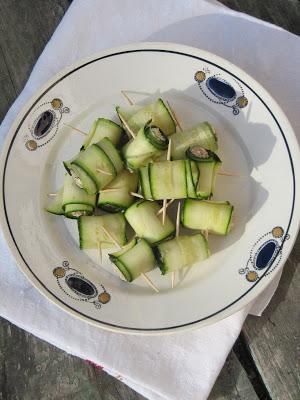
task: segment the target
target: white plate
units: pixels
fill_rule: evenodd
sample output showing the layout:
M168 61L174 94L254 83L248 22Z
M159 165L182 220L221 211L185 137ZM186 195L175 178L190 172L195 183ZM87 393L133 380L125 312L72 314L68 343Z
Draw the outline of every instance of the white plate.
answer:
M102 328L131 333L155 333L172 332L213 323L239 310L255 298L268 285L284 263L292 247L298 231L300 209L296 183L299 178L299 148L291 127L278 105L263 88L243 71L221 58L198 49L173 44L143 43L106 51L75 64L58 74L40 90L22 111L8 134L1 161L3 200L1 207L1 224L8 244L20 268L34 285L50 300L73 315ZM162 277L157 269L148 274L161 290L159 294L154 293L141 278L130 284L122 281L114 273L106 256L101 267L96 252L84 253L78 249L76 222L45 213L44 208L48 201L46 194L55 190L61 185L64 172L62 161L69 158L78 151L83 138L63 124L67 123L87 132L94 118L101 116L116 119L115 105L126 105L120 90L132 91L131 96L137 103L161 96L171 103L183 127L187 128L200 121L207 120L214 124L218 133L223 170L238 173L240 177L218 176L215 199L231 201L235 206L233 231L226 237L209 236L212 256L206 261L181 274L177 286L172 290L169 277ZM51 113L53 122L42 137L34 137L34 127L44 112ZM77 291L67 285L70 274L79 285Z

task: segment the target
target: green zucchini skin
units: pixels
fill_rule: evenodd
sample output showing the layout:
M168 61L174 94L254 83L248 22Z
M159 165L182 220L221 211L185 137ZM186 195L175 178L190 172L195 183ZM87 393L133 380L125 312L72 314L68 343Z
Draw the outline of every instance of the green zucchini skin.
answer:
M201 146L195 145L196 146L191 146L187 149L185 154L187 158L193 161L202 163L207 162L221 162L221 161L217 154L212 151L211 150L202 148ZM193 150L197 151L198 149L203 151L203 154L198 156L193 152Z
M154 269L156 265L156 261L151 247L146 240L142 239L138 239L131 245L126 249L116 253L109 254L110 259L117 267L127 281L131 282L140 276L141 274L146 273Z
M220 235L227 235L229 231L234 207L228 202L218 202L206 200L186 199L184 202L182 210L181 219L182 225L187 228L193 229L206 230L210 233Z
M195 183L194 182L192 171L192 165L194 164L198 170L197 164L190 160L185 160L186 174L187 193L187 197L190 198L197 198L196 187Z
M118 212L126 210L135 200L135 197L130 194L132 192L137 192L138 186L138 175L135 173L131 173L127 170L123 170L105 189L102 193L100 190L98 201L98 207L108 212ZM112 191L105 192L105 190L114 190Z
M170 218L166 214L165 223L163 226L162 222L162 216L157 214L161 207L158 203L150 201L141 200L131 205L125 212L125 217L127 221L135 231L138 237L144 238L152 245L173 236L175 232L175 227L173 223Z
M105 118L99 118L94 121L86 138L83 144L82 148L85 149L91 145L97 143L105 137L111 140L111 141L116 147L120 139L124 132L123 128L113 121Z
M155 254L161 273L164 275L168 273L176 271L186 267L190 267L197 262L207 259L210 255L207 239L200 233L189 236L184 235L176 237L173 239L162 243L156 247Z
M103 227L107 230L116 241L121 246L125 245L127 241L126 232L126 222L123 214L120 213L116 214L109 214L98 216L80 216L78 219L78 226L80 249L98 249L98 243L101 242L102 244L102 248L112 248L117 246L115 244L102 228Z
M188 197L187 191L186 170L185 160L177 160L175 161L167 161L157 162L149 165L149 174L150 186L153 199L157 200L172 199L179 199Z
M125 130L128 128L136 135L140 128L144 127L146 123L150 120L152 124L160 128L163 133L167 136L173 134L176 130L176 124L168 108L164 102L160 97L159 99L152 103L147 105L144 107L132 106L128 109L124 109L120 107L117 107L116 110L123 125Z
M190 129L186 130L182 132L176 132L172 137L172 146L171 155L173 160L182 159L185 157L185 152L190 146L197 145L214 152L218 150L218 143L216 133L212 125L207 122L202 122Z

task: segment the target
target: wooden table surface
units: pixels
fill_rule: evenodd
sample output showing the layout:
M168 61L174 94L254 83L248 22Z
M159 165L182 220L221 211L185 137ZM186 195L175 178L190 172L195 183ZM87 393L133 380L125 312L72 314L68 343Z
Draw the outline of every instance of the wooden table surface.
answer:
M300 256L300 236L285 266L278 290L262 317L248 317L242 332L229 356L209 398L211 400L296 400L300 400L299 336L300 272L297 268ZM23 331L4 320L0 320L0 400L31 400L62 399L83 400L87 399L114 400L135 400L143 398L118 380L75 357L69 355ZM0 123L10 106L22 89L36 60L70 4L69 0L0 0ZM300 0L220 0L227 6L276 24L296 34L300 34Z

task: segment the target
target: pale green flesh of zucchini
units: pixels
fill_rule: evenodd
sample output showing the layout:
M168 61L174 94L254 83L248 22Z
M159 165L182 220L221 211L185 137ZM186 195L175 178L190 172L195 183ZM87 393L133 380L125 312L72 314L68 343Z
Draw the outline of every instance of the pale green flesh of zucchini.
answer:
M230 224L233 210L233 206L228 202L217 202L202 200L186 199L183 206L182 218L182 222L184 226L191 229L208 230L208 232L221 235L226 235L230 228Z
M186 267L189 267L196 263L204 260L208 258L210 254L207 241L201 233L190 236L179 236L173 239L158 245L159 257L160 268L163 274L164 274L179 270Z
M95 206L96 200L96 195L94 194L89 194L85 191L77 186L71 176L66 174L64 180L64 187L62 201L62 206L64 209L66 205L71 204L84 204L92 207L92 210Z
M80 249L98 249L99 245L99 242L101 242L101 248L111 248L116 247L116 245L109 235L104 231L106 230L115 240L120 246L126 245L126 234L125 230L126 226L124 215L120 213L116 214L110 214L99 216L83 216L78 219L78 225L80 245ZM101 228L104 226L105 230Z
M130 112L130 108L128 111L119 107L117 109L118 114L125 119L128 125L132 131L136 134L142 126L143 127L150 119L152 124L158 126L166 136L173 134L176 130L176 125L168 109L164 103L162 99L158 99L157 101L153 103L141 108L133 113Z
M108 211L114 208L124 210L130 206L135 200L135 197L130 194L132 192L136 192L138 185L138 177L136 173L131 173L125 169L105 188L103 192L100 192L98 202L98 206L107 210Z
M122 255L126 252L131 249L136 245L137 241L137 240L138 239L134 238L119 251L115 252L112 254L114 257L118 257Z
M151 190L149 176L149 165L146 166L141 168L140 167L139 173L141 189L143 195L145 199L152 199L152 195Z
M132 140L124 146L123 150L123 154L127 164L131 169L137 169L142 166L146 165L152 158L161 154L163 151L158 149L149 142L145 135L143 126L138 132L136 138Z
M82 146L86 149L89 146L98 142L105 137L109 138L114 145L117 145L123 132L123 130L119 125L112 121L104 118L99 118L93 122L92 126Z
M103 138L102 140L96 143L96 145L102 149L107 156L107 157L113 165L116 173L116 175L122 171L124 167L123 162L120 155L118 151L113 144L108 138Z
M116 172L114 166L106 154L101 148L95 144L90 146L87 150L80 152L76 158L71 164L71 168L73 168L73 165L76 165L83 169L93 180L97 186L98 190L102 188L114 179Z
M149 165L149 174L151 190L153 199L157 200L170 199L178 199L187 197L186 177L185 164L185 160L179 160L175 161L167 161L154 163Z
M51 202L51 203L46 209L47 212L57 215L62 215L65 213L62 207L63 189L64 189L62 186L62 188L58 190L57 194Z
M154 244L159 242L169 237L174 234L175 228L174 224L166 214L164 226L162 223L162 215L156 215L160 209L160 207L157 203L148 201L141 201L136 203L135 203L128 208L125 213L125 217L136 233L138 237L144 238L150 243Z
M197 197L194 183L193 179L191 166L192 162L189 160L185 160L186 174L187 195L190 198L195 198Z
M116 257L115 253L110 255L110 259L115 263L115 259L117 261L116 265L124 276L124 278L130 282L137 278L142 274L150 271L155 268L156 261L152 250L150 246L146 241L147 240L140 239L134 246L121 255ZM124 275L123 268L127 269Z
M91 215L93 214L94 207L89 205L83 204L78 204L72 203L74 204L69 204L65 205L64 211L64 215L69 218L79 218L80 216Z
M207 122L203 122L188 130L181 132L176 132L172 137L172 146L171 155L173 160L181 159L185 158L185 153L187 149L191 146L195 145L199 145L208 150L217 151L218 147L216 135L213 127Z

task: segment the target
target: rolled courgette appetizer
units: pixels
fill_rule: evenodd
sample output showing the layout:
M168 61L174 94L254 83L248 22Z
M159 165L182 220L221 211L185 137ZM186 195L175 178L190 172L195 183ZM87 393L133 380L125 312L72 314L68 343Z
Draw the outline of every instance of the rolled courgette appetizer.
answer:
M209 257L210 253L207 240L205 238L202 234L198 233L190 236L183 235L158 245L155 249L155 253L162 275L179 270L186 267L190 267L197 262L203 261Z
M141 127L142 128L150 119L152 122L152 124L160 128L163 133L167 136L173 134L176 130L176 125L170 113L168 108L162 99L158 99L158 100L144 107L138 108L135 106L130 108L125 109L121 107L116 107L116 110L123 125L125 130L127 126L136 135Z
M78 218L78 225L80 249L99 249L99 242L102 248L109 248L116 247L115 241L121 246L125 245L127 241L126 234L126 222L123 214L119 213L117 214L110 214L98 216L82 216Z
M77 218L82 215L91 215L94 211L96 200L96 194L89 194L82 189L77 186L74 181L70 175L66 174L64 179L64 183L62 199L62 207L64 211L64 215L69 218Z
M181 217L181 221L184 227L192 229L206 230L210 233L221 235L225 235L229 232L230 228L233 210L233 206L228 202L219 202L204 200L186 199L184 202Z
M186 170L185 164L185 160L177 160L175 161L168 161L156 162L149 165L149 178L152 198L156 200L171 199L178 199L187 197Z
M162 132L158 127L151 124L147 124L139 130L135 139L133 139L126 144L123 148L122 152L127 165L129 169L135 170L142 166L146 165L151 160L161 154L168 146L168 139Z
M217 151L218 145L216 133L212 125L207 122L202 122L190 129L186 130L182 132L176 132L172 137L172 143L171 156L173 160L181 159L185 158L185 153L187 149L191 146L198 145L206 149L213 151Z
M196 197L204 198L208 198L214 193L215 184L217 173L222 163L219 157L213 152L198 145L196 145L188 148L186 152L186 157L192 161L190 162L196 163L199 171L199 175L196 186Z
M86 150L80 151L80 153L70 161L64 163L65 167L74 180L77 186L84 189L88 194L94 194L112 181L123 168L123 163L118 151L108 138L104 138L99 142L88 147Z
M83 149L85 149L91 145L97 143L105 137L111 140L111 141L116 147L121 137L124 132L123 128L116 123L108 119L103 118L99 118L94 121L88 134L83 144Z
M128 222L134 230L138 237L146 239L150 244L158 243L164 240L173 236L175 232L175 227L173 223L170 218L166 214L165 222L163 226L162 219L162 214L157 215L161 207L155 202L141 200L131 205L125 212L125 217Z
M104 192L100 191L98 201L98 207L108 212L118 212L126 210L135 200L136 198L129 193L133 192L137 192L138 188L138 175L135 173L131 173L127 170L123 170L111 183L109 183L103 191Z
M109 255L110 260L114 263L123 276L128 282L132 282L134 279L138 278L141 274L146 273L154 269L156 265L156 260L151 247L146 240L142 239L133 239L125 248L120 251L113 253Z

